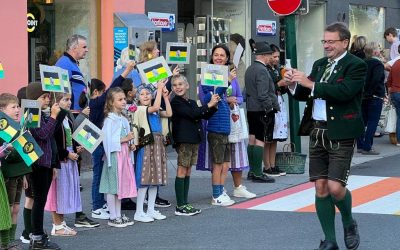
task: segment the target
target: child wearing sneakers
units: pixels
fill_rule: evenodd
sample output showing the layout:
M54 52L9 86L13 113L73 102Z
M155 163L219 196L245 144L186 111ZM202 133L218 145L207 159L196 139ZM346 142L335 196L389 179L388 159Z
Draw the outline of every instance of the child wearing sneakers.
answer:
M104 195L99 192L100 181L104 162L103 163L104 149L102 142L92 154L93 173L92 188L92 211L91 216L92 218L108 220L110 216L108 210L104 197ZM90 85L89 92L90 99L87 101L86 93L82 93L80 97L82 101L82 107L87 102L90 109L89 120L99 128L103 128L104 114L104 108L106 100L106 96L108 91L105 84L101 80L93 78ZM136 63L130 60L127 64L125 69L119 77L114 80L109 88L120 87L125 79L134 68Z
M151 222L155 220L161 220L167 217L154 209L157 193L157 186L166 185L167 179L167 162L165 148L165 137L168 132L168 126L162 126L162 118L167 118L172 116L172 112L169 100L168 91L165 87L166 80L161 80L157 84L156 98L152 106L152 91L148 86L140 85L137 93L140 104L134 114L134 123L135 143L139 148L137 153L136 170L136 180L138 187L137 207L134 219L141 222ZM148 190L148 206L147 213L144 213L143 206L147 190ZM161 97L163 97L166 109L165 111L160 111Z
M106 194L108 207L110 212L110 218L107 225L114 227L125 227L129 225L133 225L133 221L121 213L121 199L126 198L132 198L137 196L137 193L133 166L134 158L132 150L135 150L135 145L131 144L133 137L128 120L124 117L122 113L126 105L126 100L124 92L121 88L117 87L109 90L107 94L106 103L104 111L105 120L102 130L104 134L103 144L105 153L105 161L103 167L100 183L100 187L99 191Z
M172 85L172 90L176 96L172 99L171 104L173 115L171 120L173 129L172 134L175 148L178 154L177 163L178 167L175 182L175 188L177 204L175 212L176 215L180 215L189 216L197 214L202 210L194 208L191 204L188 203L188 194L190 181L191 167L196 164L198 155L198 150L200 142L204 139L202 129L201 119L207 119L210 117L217 111L216 106L219 100L219 95L213 94L208 104L199 107L195 101L188 98L187 93L189 88L189 84L185 76L181 75L177 75L172 77L171 81Z

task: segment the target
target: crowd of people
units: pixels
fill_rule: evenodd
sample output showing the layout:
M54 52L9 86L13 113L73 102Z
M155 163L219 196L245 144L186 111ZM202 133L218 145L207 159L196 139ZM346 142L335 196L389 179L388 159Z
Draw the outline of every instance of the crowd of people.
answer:
M41 82L30 83L16 94L0 93L0 111L18 122L21 115L19 107L21 99L39 100L42 111L40 127L28 129L44 153L31 167L27 167L22 159L9 144L1 142L0 198L0 227L1 249L22 249L15 237L22 190L25 190L25 202L23 211L24 225L21 241L30 244L30 249L61 249L49 237L43 228L44 211L51 212L53 224L51 236L76 236L78 232L64 221L64 214L76 213L75 227L97 228L100 224L87 217L83 211L79 177L80 159L84 148L72 139L72 135L85 118L102 130L105 138L92 154L93 177L91 218L107 220L108 226L121 228L133 225L134 221L146 223L167 219L156 207L171 207L171 202L159 197L159 189L166 185L168 177L166 147L171 144L178 154L175 184L176 203L175 216L192 216L202 211L192 205L189 198L190 178L193 164L199 170L211 171L211 204L217 206L229 206L235 203L224 184L229 171L234 181L232 196L250 199L257 196L242 184L242 172L248 170L247 179L259 183L274 183L274 177L287 175L275 163L277 142L288 139L288 120L283 95L288 94L298 100L308 102L298 134L310 136L310 181L315 182L316 196L315 201L317 214L325 236L318 249L338 249L335 234L335 206L341 211L346 247L356 249L360 241L356 222L351 214L351 192L346 189L355 142L361 154L378 154L372 145L383 103L389 94L398 114L397 139L400 146L400 76L399 43L396 30L392 28L386 30L384 36L392 44L391 61L383 63L379 44L360 36L356 37L349 51L350 33L343 23L335 23L326 27L322 43L327 56L315 62L310 75L295 69L283 69L279 64L280 50L276 45L255 41L252 47L255 61L245 70L233 67L232 59L235 48L239 43L245 48L245 39L238 34L233 34L230 46L218 44L211 51L210 64L229 66L228 87L212 87L188 82L187 78L179 73L179 67L173 68L173 77L158 81L156 85L140 84L135 61L124 61L109 87L99 79L91 79L89 86L84 83L78 60L84 59L88 50L85 36L73 35L68 39L66 51L55 65L68 70L72 87L72 94L43 92ZM247 109L248 138L233 141L230 137L234 113L241 107ZM156 42L148 41L140 46L139 64L160 56ZM198 88L199 102L189 99L188 88ZM124 207L133 207L136 211L132 220L123 213ZM385 70L390 72L385 86ZM136 205L131 199L136 197Z

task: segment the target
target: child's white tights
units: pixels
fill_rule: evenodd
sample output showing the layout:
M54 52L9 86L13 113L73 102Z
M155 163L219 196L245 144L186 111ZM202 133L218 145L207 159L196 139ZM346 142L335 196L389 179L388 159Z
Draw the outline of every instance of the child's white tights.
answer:
M147 212L154 213L156 194L157 196L157 187L143 187L145 188L140 188L138 189L137 202L136 213L144 213L144 209L143 208L144 202L146 195L147 189L148 191L148 208Z
M107 194L106 197L107 201L107 205L109 209L110 215L110 219L113 220L121 217L121 201L122 200L118 199L117 195L111 194Z

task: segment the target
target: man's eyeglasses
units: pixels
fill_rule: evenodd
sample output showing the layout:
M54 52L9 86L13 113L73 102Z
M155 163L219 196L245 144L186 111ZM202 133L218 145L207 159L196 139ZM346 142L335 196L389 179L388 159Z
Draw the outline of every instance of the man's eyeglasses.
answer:
M321 40L321 42L323 45L326 44L331 45L338 41L343 41L348 39L341 39L339 40Z

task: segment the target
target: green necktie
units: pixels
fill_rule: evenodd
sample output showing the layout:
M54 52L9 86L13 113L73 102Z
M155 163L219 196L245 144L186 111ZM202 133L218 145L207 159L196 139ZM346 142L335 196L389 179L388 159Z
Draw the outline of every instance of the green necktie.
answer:
M333 65L336 62L333 60L329 62L328 63L326 66L325 70L321 79L321 82L327 82L331 74L329 73L331 73L331 69Z

